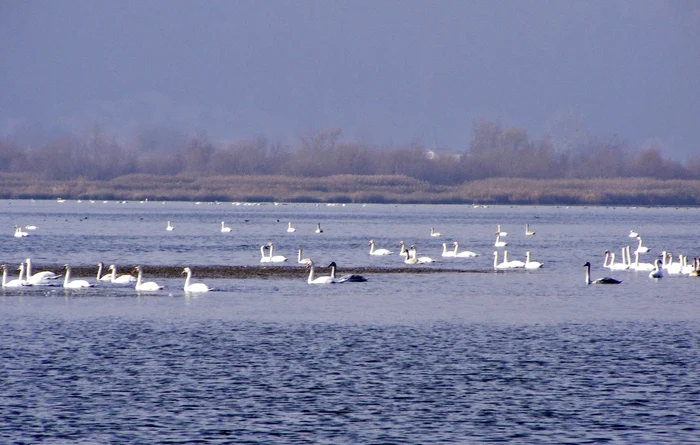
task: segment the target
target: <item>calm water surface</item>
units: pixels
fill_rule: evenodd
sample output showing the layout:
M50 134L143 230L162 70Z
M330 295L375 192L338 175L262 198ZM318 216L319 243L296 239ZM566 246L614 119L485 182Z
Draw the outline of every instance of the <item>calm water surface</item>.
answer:
M259 245L274 241L275 252L291 258L284 267L295 267L296 248L322 266L335 260L344 272L366 265L404 267L398 254L398 240L418 246L420 253L441 261L426 267L467 270L433 274L375 274L366 282L311 287L302 279L206 279L218 291L188 296L182 290L182 280L148 276L166 286L163 292L139 295L131 288L103 284L84 291L65 291L58 286L5 291L0 296L0 385L0 441L4 443L259 443L279 444L548 443L697 443L700 406L700 308L699 279L683 276L650 280L645 273L602 269L602 252L638 243L626 235L634 228L652 250L645 262L664 250L693 257L700 254L697 232L698 209L417 206L215 205L183 203L119 203L0 201L3 260L11 271L28 256L37 264L191 265L215 265L259 265ZM496 224L509 232L507 249L511 258L523 259L526 250L546 266L538 271L491 272ZM455 241L481 255L474 259L442 259L441 243ZM608 275L624 280L619 286L585 286L582 263L592 261L594 277ZM369 257L368 239L397 252L389 257ZM27 238L12 238L13 226L38 225ZM432 225L444 235L436 239L427 236ZM225 234L218 230L223 219L234 230ZM526 221L537 235L524 236ZM173 232L164 231L168 219L176 226ZM290 220L298 232L285 233ZM325 233L313 233L319 221Z

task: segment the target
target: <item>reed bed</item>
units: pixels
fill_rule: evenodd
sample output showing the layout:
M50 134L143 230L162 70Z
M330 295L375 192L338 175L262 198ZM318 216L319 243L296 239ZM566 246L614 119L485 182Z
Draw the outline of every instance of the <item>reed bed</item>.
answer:
M455 186L433 184L404 175L339 175L309 178L303 177L253 175L198 177L184 175L166 176L142 174L131 174L104 181L78 179L69 181L41 180L27 174L0 174L0 199L43 199L156 200L205 201L360 203L513 204L558 205L628 205L691 206L700 205L700 180L667 180L644 178L558 179L546 180L511 178L493 178L466 182Z

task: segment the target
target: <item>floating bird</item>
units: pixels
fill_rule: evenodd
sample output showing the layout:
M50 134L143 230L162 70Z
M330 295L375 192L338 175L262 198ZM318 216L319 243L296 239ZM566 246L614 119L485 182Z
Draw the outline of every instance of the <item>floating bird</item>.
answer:
M376 249L375 246L375 240L371 240L367 243L370 247L370 255L375 255L379 256L384 255L389 255L393 253L387 249Z
M70 272L71 274L70 268L68 264L63 266L65 271L65 275L64 280L63 287L66 288L76 289L83 288L93 287L94 285L85 280L70 280Z
M137 281L135 286L135 290L140 291L155 291L163 289L164 287L152 281L148 282L142 282L142 268L139 264L134 270L137 274Z
M310 260L307 264L307 269L309 269L309 275L307 281L310 284L333 284L337 281L331 276L327 276L315 277L315 267L313 261Z
M526 223L525 228L525 235L531 236L536 234L535 233L535 232L530 230L529 226L530 225Z
M587 262L583 265L586 269L586 285L595 284L620 284L622 281L609 277L599 278L595 280L591 281L590 274L590 266L591 268L590 262Z
M362 275L356 274L348 274L344 275L339 278L336 278L336 269L337 265L335 262L331 262L328 267L331 269L330 277L334 279L339 283L348 282L365 282L369 280Z
M190 267L185 267L181 273L187 275L183 289L187 292L208 292L214 288L210 287L203 283L190 283L191 278L192 274L192 271Z

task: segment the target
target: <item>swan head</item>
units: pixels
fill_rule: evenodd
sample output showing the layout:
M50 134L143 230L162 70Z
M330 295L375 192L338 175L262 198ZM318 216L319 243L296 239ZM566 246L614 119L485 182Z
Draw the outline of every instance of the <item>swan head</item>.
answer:
M110 266L109 264L108 270L112 270L116 268L117 267L113 264L111 264Z
M184 274L191 273L191 271L190 267L186 267L182 270L181 274Z
M306 263L306 267L307 269L314 266L314 265L313 261L309 259Z
M335 262L332 262L326 267L331 268L336 268L337 266Z

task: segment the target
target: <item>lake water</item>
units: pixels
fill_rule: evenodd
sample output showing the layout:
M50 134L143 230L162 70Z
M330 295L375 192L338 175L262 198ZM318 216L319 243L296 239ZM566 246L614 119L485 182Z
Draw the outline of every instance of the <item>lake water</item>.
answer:
M656 281L643 272L603 270L603 251L638 245L627 233L634 228L651 250L642 261L651 261L663 250L692 257L700 255L699 209L395 205L252 205L137 202L14 201L0 201L3 259L14 279L16 266L29 256L35 265L144 264L146 277L166 286L162 292L138 294L132 287L103 284L86 290L66 291L59 287L5 288L0 296L0 408L0 443L250 443L260 444L575 443L698 443L700 423L700 278L672 275ZM260 245L273 241L276 253L290 257L283 267L304 268L295 262L298 247L320 267L334 260L343 274L365 266L407 269L407 273L373 273L366 282L309 286L304 278L201 279L217 290L204 294L184 294L183 280L149 274L148 265L192 266L197 281L197 267L217 265L260 266ZM523 261L526 250L546 266L536 271L493 272L493 250ZM397 252L400 239L439 261L430 265L406 266ZM582 264L591 261L593 278L610 275L623 281L619 286L585 285ZM477 258L441 258L443 241L480 253ZM369 238L395 254L384 257L369 256ZM12 237L14 225L38 225L24 238ZM506 232L507 247L494 248L496 225ZM414 268L446 269L444 273L412 274ZM230 233L220 233L221 220L233 229ZM525 222L537 234L525 236ZM171 233L164 229L168 220L176 227ZM430 226L443 236L429 237ZM290 220L297 232L285 232ZM313 233L318 222L325 231Z

